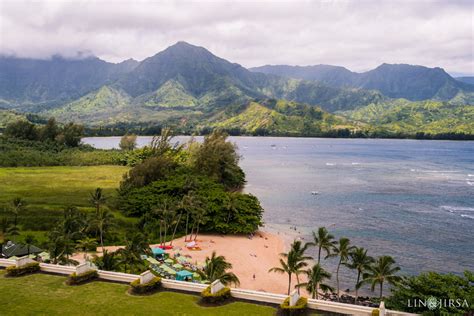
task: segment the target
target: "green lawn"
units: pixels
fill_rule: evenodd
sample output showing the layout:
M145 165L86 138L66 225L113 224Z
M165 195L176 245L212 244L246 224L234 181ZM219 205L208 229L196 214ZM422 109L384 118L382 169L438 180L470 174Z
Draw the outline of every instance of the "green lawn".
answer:
M44 232L50 229L61 215L61 211L67 206L75 206L85 210L92 210L89 200L90 193L98 187L103 188L105 194L110 197L114 196L115 192L123 175L128 170L125 166L82 166L34 167L0 168L0 217L6 217L12 221L12 215L8 208L13 198L22 197L27 203L27 209L19 215L19 221L22 236L28 233L35 235L40 242L45 240ZM118 212L114 212L115 217L121 220L122 226L128 223L134 222L134 219L126 218Z
M99 187L103 188L105 194L110 194L117 188L122 176L129 168L121 166L89 166L83 167L69 166L61 167L29 167L7 168L0 168L0 204L8 203L15 197L19 196L27 200L28 204L32 206L48 208L61 207L65 205L84 206L90 206L88 201L90 192Z
M16 278L4 278L4 271L0 271L0 296L2 300L0 311L0 315L36 315L40 314L57 315L198 315L237 315L241 316L260 315L275 315L276 309L271 307L239 302L232 303L224 306L216 307L202 307L197 304L200 297L172 292L161 292L148 296L131 296L126 293L128 286L124 284L117 284L97 281L78 286L68 286L64 284L65 277L41 274L37 274Z

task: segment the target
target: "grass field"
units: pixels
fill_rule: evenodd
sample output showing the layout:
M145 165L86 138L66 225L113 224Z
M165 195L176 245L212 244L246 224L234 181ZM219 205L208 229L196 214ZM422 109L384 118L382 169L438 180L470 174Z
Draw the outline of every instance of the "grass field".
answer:
M103 282L98 281L78 286L68 286L64 284L65 277L41 274L37 274L16 278L4 278L4 271L0 271L0 296L2 300L0 311L0 315L139 315L243 315L247 316L256 315L275 315L276 309L271 307L239 302L232 303L217 307L202 307L198 305L199 296L168 292L161 292L148 296L133 296L126 294L128 285Z
M75 206L85 210L92 210L89 200L90 193L98 187L102 188L107 196L113 197L123 175L129 168L118 166L93 166L75 167L70 166L62 167L34 167L0 168L0 217L12 218L9 206L13 198L22 197L27 203L27 209L18 217L22 235L30 232L42 242L44 238L44 231L49 230L54 223L61 215L61 211L67 206ZM134 220L125 218L119 212L114 212L115 217L124 222Z

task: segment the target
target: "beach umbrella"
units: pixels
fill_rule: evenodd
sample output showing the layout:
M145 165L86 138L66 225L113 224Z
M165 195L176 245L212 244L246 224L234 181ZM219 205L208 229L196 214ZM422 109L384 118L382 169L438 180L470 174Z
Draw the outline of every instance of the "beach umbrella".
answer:
M174 261L171 259L169 258L164 261L169 264L173 264Z

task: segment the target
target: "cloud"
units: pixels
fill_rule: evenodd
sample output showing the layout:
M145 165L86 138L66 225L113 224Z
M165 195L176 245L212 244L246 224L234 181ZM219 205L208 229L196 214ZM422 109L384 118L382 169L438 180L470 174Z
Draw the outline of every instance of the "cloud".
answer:
M352 70L359 71L370 69L384 62L420 64L432 67L438 66L452 72L474 74L473 5L468 1L379 1L375 0L343 1L171 1L136 1L114 0L92 1L13 1L7 0L0 3L0 53L27 57L46 58L52 55L76 56L78 51L90 52L105 60L117 62L131 57L140 60L152 55L181 40L206 47L219 56L248 67L266 64L291 64L295 65L332 64L345 66Z

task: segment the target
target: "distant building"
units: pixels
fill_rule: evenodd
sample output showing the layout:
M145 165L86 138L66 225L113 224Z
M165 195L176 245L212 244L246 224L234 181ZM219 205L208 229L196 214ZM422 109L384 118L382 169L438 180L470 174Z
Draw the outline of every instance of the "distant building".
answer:
M42 252L43 250L33 245L29 245L29 250L27 245L18 243L19 244L14 244L13 242L9 241L7 243L2 245L0 257L5 258L16 257L20 257L25 256L29 254L38 254Z

